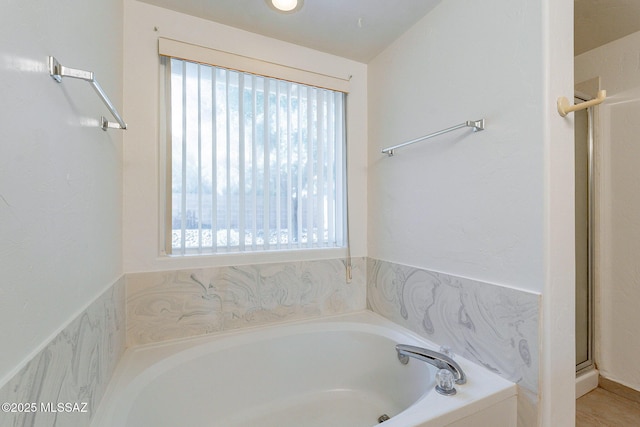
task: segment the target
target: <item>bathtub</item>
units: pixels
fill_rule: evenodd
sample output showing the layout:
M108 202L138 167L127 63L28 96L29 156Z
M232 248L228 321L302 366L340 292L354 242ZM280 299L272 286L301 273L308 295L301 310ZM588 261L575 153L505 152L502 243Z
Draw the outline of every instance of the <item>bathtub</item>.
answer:
M378 425L380 416L389 416L383 427L469 426L511 427L516 425L516 385L457 355L456 360L467 374L467 384L457 385L456 396L443 396L434 391L435 368L414 358L406 366L399 362L395 348L396 343L404 343L438 350L436 346L413 333L371 312L366 312L259 328L135 347L126 350L92 420L92 427L188 426L241 427L370 427Z

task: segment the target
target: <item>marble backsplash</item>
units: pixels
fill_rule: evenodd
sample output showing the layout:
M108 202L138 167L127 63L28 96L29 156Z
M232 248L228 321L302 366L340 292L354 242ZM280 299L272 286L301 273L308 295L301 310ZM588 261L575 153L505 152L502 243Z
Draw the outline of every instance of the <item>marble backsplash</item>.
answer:
M539 342L538 338L540 303L541 295L469 279L369 258L367 262L367 301L369 309L439 344L448 346L453 352L477 363L519 385L519 414L529 414L525 417L519 417L519 426L535 425L538 390L539 366Z
M288 320L296 320L366 309L366 266L364 258L353 258L352 263L352 280L347 284L345 260L339 259L250 265L161 272L127 274L127 345L134 345L230 330Z
M125 280L123 276L75 319L6 384L0 390L0 401L19 404L32 403L37 404L37 411L33 412L0 412L0 427L50 427L54 426L75 427L86 427L92 415L95 411L105 391L117 363L125 349ZM73 405L64 407L64 411L57 411L59 403Z

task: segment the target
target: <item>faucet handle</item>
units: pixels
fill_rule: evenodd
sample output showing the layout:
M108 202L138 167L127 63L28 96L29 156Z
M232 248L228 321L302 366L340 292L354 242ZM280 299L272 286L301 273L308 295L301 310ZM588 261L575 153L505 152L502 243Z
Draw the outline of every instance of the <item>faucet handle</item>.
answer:
M436 386L435 388L438 393L448 396L454 395L456 394L456 390L454 386L454 376L452 372L447 369L439 369L435 376L436 382Z

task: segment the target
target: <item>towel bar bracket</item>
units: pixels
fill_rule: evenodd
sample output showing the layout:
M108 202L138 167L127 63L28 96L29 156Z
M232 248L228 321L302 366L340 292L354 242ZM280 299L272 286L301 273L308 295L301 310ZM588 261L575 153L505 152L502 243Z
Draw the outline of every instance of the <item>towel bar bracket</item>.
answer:
M63 66L53 57L51 55L49 58L49 72L51 76L56 82L61 83L63 77L68 77L80 79L87 81L92 82L94 81L94 77L93 72L71 68Z
M111 128L112 129L119 129L123 130L127 128L125 126L124 128L118 123L112 122L107 120L104 116L101 116L101 117L100 121L102 130L106 131Z
M466 124L467 127L473 127L472 132L477 132L485 129L485 123L484 119L480 119L482 120L472 121L467 121Z

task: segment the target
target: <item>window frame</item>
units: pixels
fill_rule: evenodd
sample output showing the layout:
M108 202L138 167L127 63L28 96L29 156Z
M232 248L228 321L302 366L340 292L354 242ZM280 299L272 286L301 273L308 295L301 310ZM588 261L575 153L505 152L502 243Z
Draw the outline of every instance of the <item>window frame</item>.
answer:
M161 148L160 163L160 188L161 192L160 203L160 255L173 257L196 256L200 257L215 256L244 256L287 252L298 253L310 251L331 254L349 252L348 196L347 153L347 97L349 90L350 77L346 79L274 63L201 46L160 37L158 41L158 53L168 61L173 58L261 76L344 93L343 109L344 145L341 164L335 166L342 168L343 177L341 202L343 207L342 212L343 238L342 246L282 248L278 249L268 247L255 250L245 250L202 251L185 249L180 253L173 253L172 234L172 214L170 201L172 197L170 167L168 163L171 159L171 120L166 118L166 112L161 112L162 117L160 129ZM166 110L165 104L170 101L167 95L170 90L170 83L166 73L170 70L161 63L160 83L164 88L160 93L160 109Z

